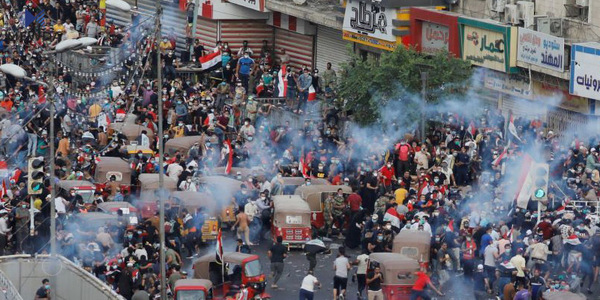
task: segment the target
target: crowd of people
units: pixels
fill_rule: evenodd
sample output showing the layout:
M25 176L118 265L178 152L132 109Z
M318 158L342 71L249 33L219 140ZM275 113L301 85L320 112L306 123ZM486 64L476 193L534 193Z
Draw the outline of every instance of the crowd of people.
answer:
M487 109L468 114L448 112L438 116L439 122L431 123L424 139L416 138L410 128L404 137L392 139L396 134L374 129L366 139L356 139L343 125L348 119L334 93L338 79L330 63L321 77L317 69L289 65L286 53L274 58L267 42L260 51L245 44L238 51L230 50L227 41L219 42L215 50L221 51L220 77L194 79L177 73L174 37L166 37L154 48L152 38L135 39L136 26L122 29L103 19L97 6L77 1L3 4L0 42L1 62L22 66L34 81L2 76L0 111L0 167L5 170L1 188L0 254L49 252L50 201L54 201L58 217L58 240L62 254L103 280L128 300L159 295L159 216L147 217L132 225L124 217L103 227L90 229L75 223L75 216L94 210L97 203L121 200L135 205L139 195L134 186L140 174L163 172L175 181L177 190L202 191L197 178L214 173L215 168L231 165L256 170L252 175L229 174L241 182L240 192L219 203L235 205L239 252L249 252L253 244L262 242L271 224L272 196L286 193L282 177L306 177L305 186L314 178L327 179L331 184L351 186L352 194L332 193L324 203L325 228L315 228L315 238L331 238L344 243L335 262L334 299L346 294L346 284L353 264L358 267L359 294L379 299L385 279L377 269L367 273L366 266L369 252L391 252L394 236L403 230L427 231L431 236L430 268L418 273L412 295L427 299L426 285L439 294L452 286L465 286L464 293L479 299L540 299L543 292L589 293L598 276L600 261L600 238L596 208L600 184L599 139L557 136L536 119L515 119L514 133L507 130L510 121L501 112ZM130 81L82 78L57 64L51 69L52 58L45 53L62 40L83 36L98 38L100 44L133 49L146 72ZM177 211L168 207L165 220L168 225L166 252L170 288L177 279L185 278L185 260L197 256L205 246L198 232L209 214L201 209ZM85 199L70 189L51 200L48 179L41 194L30 194L27 187L27 158L40 157L57 162L54 177L60 180L82 180L114 186ZM540 214L532 200L526 208L514 206L515 173L528 155L550 164L550 189ZM122 190L112 184L93 180L97 162L108 156L123 158L131 164L133 188ZM157 152L159 121L165 126L164 141L185 136L205 136L204 142L164 157L165 165L159 166L157 156L126 150L132 142ZM285 252L277 242L270 252L274 275L273 289L281 276ZM120 132L109 132L111 123L128 122L146 127L133 139ZM301 295L309 300L318 281L313 273L317 260L309 255L311 273L302 284ZM160 92L153 77L155 51L163 52L165 75ZM22 16L27 9L34 15L43 10L52 24L24 26ZM54 80L56 93L45 91L35 80ZM273 110L287 110L290 122L273 118ZM50 120L48 97L52 96L58 112L54 120ZM195 59L210 51L195 41ZM284 104L258 100L286 94ZM281 91L279 73L286 73L287 90ZM158 120L157 105L163 105L166 117ZM56 127L57 139L49 140L49 126ZM345 256L348 250L363 253L353 260ZM33 209L35 231L31 235L29 225ZM136 67L132 64L125 64L119 73ZM50 142L55 144L56 153L50 153ZM317 96L309 98L311 88Z

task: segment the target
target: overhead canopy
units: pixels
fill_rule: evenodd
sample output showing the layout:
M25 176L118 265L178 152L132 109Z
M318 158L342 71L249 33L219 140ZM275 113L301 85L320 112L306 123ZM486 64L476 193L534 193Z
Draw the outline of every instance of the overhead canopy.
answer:
M193 277L197 279L210 279L209 270L210 263L216 262L216 253L212 252L201 257L196 260L193 265L194 275ZM240 253L238 252L223 252L223 262L231 264L240 265L245 262L253 260L258 260L259 258L257 255Z
M430 251L431 237L429 233L425 231L409 230L402 230L394 237L392 252L396 253L400 253L407 256L420 261L429 261Z
M415 280L414 272L419 271L420 266L417 260L408 257L401 254L393 253L371 253L369 256L370 261L379 263L379 266L384 277L384 284L397 284L410 285L414 284Z
M96 182L103 182L108 180L107 175L112 172L117 172L121 173L122 177L120 183L127 185L131 183L131 175L132 171L130 165L127 161L122 159L118 157L100 157L96 164L95 174L94 178Z
M148 136L151 141L154 137L154 132L147 127L141 125L135 124L115 123L111 123L109 126L110 131L113 131L125 135L129 141L135 141L144 129L146 131Z
M69 190L73 188L89 187L90 188L95 189L95 185L89 181L81 180L60 180L57 185L61 188L66 189L64 190Z
M183 155L187 154L190 148L197 142L200 146L204 145L205 139L205 135L199 135L197 136L187 136L170 139L165 143L165 152L172 156L178 151Z
M211 281L206 279L180 279L175 282L174 289L177 290L186 287L196 287L200 286L206 288L206 290L210 290L213 286Z
M144 173L139 175L138 179L140 183L141 187L141 191L146 191L155 190L159 188L159 174L155 173ZM164 176L164 189L169 190L175 190L177 182L172 178L168 176Z

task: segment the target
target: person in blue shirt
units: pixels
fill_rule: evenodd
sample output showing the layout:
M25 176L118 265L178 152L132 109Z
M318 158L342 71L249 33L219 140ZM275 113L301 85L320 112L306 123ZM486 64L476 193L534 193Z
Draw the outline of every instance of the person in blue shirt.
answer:
M299 76L298 80L298 84L299 98L298 105L296 110L298 113L302 113L306 104L308 98L309 90L309 89L312 84L312 76L311 76L308 68L305 68L303 74Z
M246 89L244 90L248 91L248 85L250 74L253 68L254 64L254 59L250 58L250 54L249 52L245 52L243 57L239 59L236 68L236 77L242 81L242 86Z

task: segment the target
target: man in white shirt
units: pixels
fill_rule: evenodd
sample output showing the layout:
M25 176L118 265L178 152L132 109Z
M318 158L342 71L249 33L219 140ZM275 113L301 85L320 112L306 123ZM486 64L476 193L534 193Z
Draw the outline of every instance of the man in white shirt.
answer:
M362 299L362 294L366 287L366 278L368 265L369 255L365 252L358 256L354 262L354 265L357 265L357 269L356 273L357 277L356 279L358 284L358 295L359 299Z
M188 176L186 180L181 182L179 186L179 189L182 191L190 191L197 192L197 190L196 186L192 181L190 176Z
M346 289L348 277L348 272L351 267L350 266L348 258L345 255L345 248L341 246L338 250L339 252L338 256L334 262L334 269L335 273L334 280L333 299L338 299L338 292L340 296L339 300L343 300L345 297Z
M12 229L8 227L8 214L7 210L3 209L1 210L0 211L0 256L3 256L5 253L5 249L8 242L8 237L11 230Z
M150 147L150 140L148 136L147 137L147 132L146 130L142 130L141 134L139 138L139 142L141 146Z
M167 173L169 177L177 181L179 177L179 175L183 172L183 168L180 163L176 162L168 165L167 169Z
M299 299L302 300L312 300L314 296L314 291L315 285L320 287L320 283L317 278L313 275L313 271L309 270L307 275L306 275L302 281L301 290L300 288L299 295Z
M417 169L421 169L422 168L426 170L429 169L429 160L430 154L427 152L426 145L422 145L421 147L421 151L415 153L414 160L417 165Z
M247 215L249 220L252 222L257 215L258 213L258 208L255 200L251 200L245 205L244 210L245 214Z
M63 197L59 196L58 195L55 199L55 205L56 213L60 215L58 216L66 214L66 205L68 205L68 201L66 201ZM51 195L47 195L46 199L49 201L50 201L51 197Z

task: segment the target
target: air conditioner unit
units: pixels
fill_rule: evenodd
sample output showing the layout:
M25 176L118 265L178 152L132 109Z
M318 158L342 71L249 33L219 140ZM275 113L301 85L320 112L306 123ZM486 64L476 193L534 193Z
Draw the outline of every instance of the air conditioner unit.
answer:
M528 28L534 24L535 5L533 2L523 1L517 1L517 6L519 14L519 19L524 21L524 28Z
M504 9L507 3L507 0L492 0L491 10L495 12L504 12Z
M563 37L564 33L563 19L561 18L545 18L543 19L538 19L537 26L537 31L538 31L555 36L559 37Z
M589 0L576 0L576 5L579 6L584 7L588 7L589 5Z
M506 6L505 4L504 15L504 22L510 24L519 24L519 13L518 15L517 5L511 4L507 4Z

